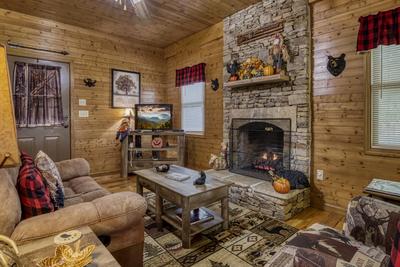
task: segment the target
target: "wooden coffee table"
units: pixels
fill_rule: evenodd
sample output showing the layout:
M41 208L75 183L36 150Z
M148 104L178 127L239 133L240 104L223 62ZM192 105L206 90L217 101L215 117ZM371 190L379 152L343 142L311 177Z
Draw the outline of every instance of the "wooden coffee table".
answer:
M54 242L54 236L50 236L42 239L35 240L19 246L18 247L21 254L20 259L23 266L37 266L36 264L42 259L54 256L55 250L57 246ZM90 244L97 245L92 255L93 259L92 263L89 264L88 267L120 267L120 264L115 260L111 254L107 249L96 236L93 232L89 227L85 226L77 229L82 233L81 242L81 248L85 247ZM73 247L73 244L68 244L72 247Z
M164 173L157 173L154 168L137 171L134 172L137 176L137 192L143 196L143 188L150 190L156 194L155 206L148 205L149 210L156 214L156 222L159 230L162 230L162 221L169 223L177 229L181 231L182 243L184 248L190 248L191 241L191 237L208 229L218 224L222 224L223 229L227 229L229 224L228 199L228 192L230 184L219 181L211 176L207 176L206 185L193 185L194 180L199 177L199 172L186 168L172 165L170 169L169 173L173 172L190 175L190 179L183 181L176 181L166 178ZM214 220L196 224L190 224L190 211L200 208L202 208L214 216ZM177 206L182 208L182 221L176 217L176 208L165 209L163 204L165 199ZM221 215L204 207L216 202L221 200Z

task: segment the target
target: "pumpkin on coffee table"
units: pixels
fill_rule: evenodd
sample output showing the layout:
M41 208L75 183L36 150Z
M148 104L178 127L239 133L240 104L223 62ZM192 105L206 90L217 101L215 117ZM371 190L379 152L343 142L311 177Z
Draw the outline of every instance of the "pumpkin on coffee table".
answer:
M286 179L282 177L276 177L278 178L274 178L273 183L273 187L275 191L282 194L286 194L290 192L290 182Z

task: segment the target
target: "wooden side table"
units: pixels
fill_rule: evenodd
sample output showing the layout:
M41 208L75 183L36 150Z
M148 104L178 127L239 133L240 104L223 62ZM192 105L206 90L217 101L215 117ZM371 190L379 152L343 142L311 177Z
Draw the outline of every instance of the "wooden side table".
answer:
M41 260L46 257L50 257L54 256L55 250L57 246L54 242L54 235L46 238L35 240L20 246L18 246L21 254L20 258L23 266L37 266L36 264ZM92 255L93 259L92 263L86 267L121 267L119 263L115 260L111 254L107 249L88 226L76 229L82 233L81 242L81 247L85 247L90 244L96 245L96 248Z

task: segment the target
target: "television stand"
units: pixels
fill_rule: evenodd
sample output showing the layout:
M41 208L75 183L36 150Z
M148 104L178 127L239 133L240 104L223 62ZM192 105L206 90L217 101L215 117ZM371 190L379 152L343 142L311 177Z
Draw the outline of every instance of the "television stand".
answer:
M123 140L121 151L121 176L127 178L129 174L137 170L153 167L164 164L177 165L184 166L185 144L185 133L181 130L160 130L154 131L150 130L146 131L133 131ZM163 147L152 147L152 141L154 136L161 137L163 141ZM140 142L136 142L137 137L140 137Z

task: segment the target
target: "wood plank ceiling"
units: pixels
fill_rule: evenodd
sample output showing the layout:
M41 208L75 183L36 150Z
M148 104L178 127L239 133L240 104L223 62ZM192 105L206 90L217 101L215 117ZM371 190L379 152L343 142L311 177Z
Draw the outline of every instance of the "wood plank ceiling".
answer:
M153 46L160 47L165 47L183 38L217 23L226 17L260 0L144 0L133 7L129 4L126 12L120 5L113 0L92 0L88 1L76 0L0 0L0 8L2 8L64 23L115 35L129 39L142 41Z

